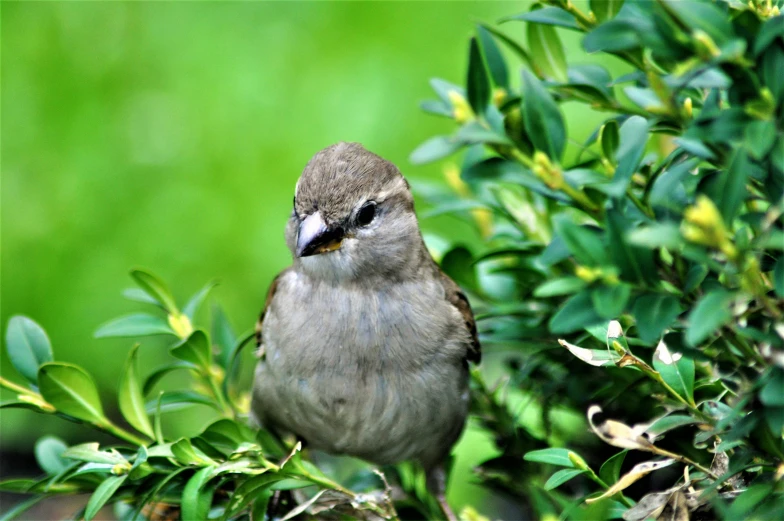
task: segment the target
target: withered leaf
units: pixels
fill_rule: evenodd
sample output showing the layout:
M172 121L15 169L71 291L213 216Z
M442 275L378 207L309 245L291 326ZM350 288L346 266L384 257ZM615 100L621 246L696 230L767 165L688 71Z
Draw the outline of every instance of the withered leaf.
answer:
M601 407L594 405L589 408L588 413L588 420L591 427L595 434L608 444L618 447L628 449L651 451L654 445L643 435L648 426L644 424L637 425L631 427L621 422L613 420L607 420L597 426L592 419L595 415L601 413Z
M603 366L614 365L621 357L616 352L609 350L596 350L583 348L569 343L562 339L558 339L559 344L567 348L574 356L587 363L593 366L599 367Z
M676 460L672 459L664 459L666 460L644 462L636 465L627 473L620 477L620 479L600 496L593 498L586 499L585 502L589 504L600 500L608 498L624 490L643 477L652 472L673 464Z

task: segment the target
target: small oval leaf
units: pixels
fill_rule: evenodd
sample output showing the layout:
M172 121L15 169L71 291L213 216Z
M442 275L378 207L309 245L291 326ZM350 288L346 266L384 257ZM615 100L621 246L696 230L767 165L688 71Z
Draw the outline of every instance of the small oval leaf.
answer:
M11 317L8 323L6 334L6 347L12 364L18 372L33 384L37 384L37 376L39 367L43 364L53 360L51 344L43 328L31 319L24 316L17 315Z
M38 373L39 388L43 398L61 412L87 422L98 424L107 424L108 421L104 414L95 382L85 370L75 365L55 362L49 362L41 366Z
M145 409L145 404L139 380L137 364L138 344L131 349L123 374L120 381L119 394L118 400L120 411L131 426L151 438L153 438L153 431L151 423Z

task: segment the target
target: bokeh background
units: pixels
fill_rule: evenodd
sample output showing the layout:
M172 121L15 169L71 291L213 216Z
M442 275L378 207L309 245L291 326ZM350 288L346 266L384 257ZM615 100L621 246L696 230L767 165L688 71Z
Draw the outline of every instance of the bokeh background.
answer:
M101 323L140 306L123 299L119 293L131 284L127 271L135 265L148 268L167 279L182 302L211 278L221 282L215 293L239 333L253 327L270 280L291 261L282 237L295 183L305 163L318 150L339 140L358 141L395 163L413 180L441 180L443 165L413 166L408 155L426 138L452 130L452 123L420 112L418 102L432 96L427 79L437 76L461 84L465 73L468 38L477 21L495 23L501 16L526 11L528 2L478 2L440 2L192 3L2 2L2 92L1 311L3 328L11 314L26 314L42 324L52 339L56 359L78 363L95 375L109 411L115 401L113 390L131 342L93 339L92 334ZM53 432L73 444L92 434L81 427L19 410L2 410L2 474L33 473L31 454L36 437ZM456 506L490 500L470 482L470 468L491 454L492 442L471 428L460 444L450 495ZM470 227L447 216L422 220L428 237L470 244L476 240ZM192 433L208 421L205 411L190 411L170 418L170 427ZM167 357L161 346L152 340L142 345L142 369ZM570 133L583 127L586 137L599 117L595 115L569 112ZM2 375L18 379L3 349ZM504 30L522 40L523 24L509 23ZM567 53L579 52L574 42L566 40Z

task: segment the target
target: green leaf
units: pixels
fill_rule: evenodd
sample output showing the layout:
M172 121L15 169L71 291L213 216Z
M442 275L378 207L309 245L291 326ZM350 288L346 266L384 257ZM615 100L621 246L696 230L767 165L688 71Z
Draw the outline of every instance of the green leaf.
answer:
M186 362L173 362L175 363L168 364L159 368L148 376L144 383L142 390L143 397L149 395L160 380L169 373L176 370L187 369L194 369L194 365Z
M624 215L614 206L606 211L606 227L604 241L607 246L607 252L615 265L621 269L621 277L626 280L645 282L649 284L654 284L658 283L657 274L657 268L653 259L653 253L650 249L630 244L626 239L629 232L635 225L635 221Z
M775 142L777 134L775 123L772 121L752 121L745 126L744 133L744 144L749 155L756 160L761 160L766 156L773 146Z
M170 353L175 357L182 360L196 365L208 371L211 364L211 349L209 340L205 332L200 329L195 329L190 336L170 349Z
M660 338L664 330L668 328L683 310L677 299L671 295L653 294L646 294L637 298L633 306L632 311L635 317L638 335L641 340L647 344L651 344Z
M465 247L459 246L452 249L445 254L441 262L441 269L462 287L467 289L474 290L477 286L477 280L476 273L471 252Z
M231 360L232 351L237 341L235 332L228 318L220 305L216 304L212 307L212 312L211 337L215 345L219 347L218 359L221 365L224 369L228 368L228 365Z
M491 34L483 25L477 25L477 34L479 38L479 42L484 53L490 74L495 84L508 90L509 88L508 70L504 59Z
M104 415L97 389L93 380L88 373L76 365L54 362L50 362L42 365L39 370L38 377L40 392L44 399L55 407L58 411L78 419L92 423L105 425L109 421Z
M90 498L86 507L84 517L86 521L93 519L100 509L106 504L125 481L128 475L114 476L109 477L100 484Z
M53 360L51 344L45 332L36 322L25 316L15 315L10 318L8 324L6 332L6 346L11 363L21 375L33 384L37 384L37 375L40 365Z
M553 474L547 481L544 486L544 490L551 490L586 472L585 470L575 469L562 469Z
M152 426L149 418L145 410L144 398L139 380L137 363L138 345L135 345L131 350L122 375L120 381L118 401L120 410L126 420L132 426L140 432L151 438L154 436Z
M110 451L100 451L98 442L91 442L70 447L63 452L63 457L71 459L93 463L101 463L114 465L128 463L126 459L118 452L114 450Z
M688 294L695 290L704 280L708 273L708 268L702 264L693 264L689 269L687 273L683 289L684 294Z
M480 24L483 28L494 35L505 44L526 64L530 67L534 67L530 56L524 48L513 39L493 26L485 24Z
M567 82L567 67L563 47L555 29L547 25L539 24L528 24L527 31L528 45L532 58L544 75L563 83Z
M122 291L122 295L126 298L133 301L142 303L155 305L162 308L161 304L155 298L151 297L143 290L139 288L128 288Z
M589 53L626 51L640 47L640 39L634 26L623 20L615 19L598 26L591 31L583 38L582 43L583 49Z
M175 458L181 463L188 465L197 465L201 466L208 465L216 466L216 462L210 458L200 450L192 446L191 442L186 438L182 438L171 445L171 450Z
M68 447L62 440L53 436L45 436L38 439L35 445L34 451L36 460L41 469L50 475L57 475L66 469L70 464L64 459L63 454Z
M763 387L759 395L760 402L769 407L784 407L784 371L780 368L774 367L771 371L771 377Z
M469 50L469 59L466 90L469 103L475 114L480 115L484 115L491 97L491 91L490 84L485 64L478 44L476 38L471 38Z
M686 335L686 341L691 346L696 346L712 334L722 326L730 321L732 317L730 306L733 298L733 294L723 289L717 288L702 297L688 317L689 326Z
M573 294L582 289L586 286L586 282L579 278L574 276L569 276L545 281L534 290L533 295L538 298L546 298L554 296Z
M696 29L702 30L709 35L718 46L734 37L735 33L728 14L712 2L683 2L668 0L659 4L691 32Z
M506 136L491 129L486 128L476 121L471 121L460 128L455 136L455 140L468 144L486 143L491 144L512 145L512 143Z
M700 420L691 416L684 415L672 414L659 419L654 422L646 429L646 433L655 436L659 436L669 431L682 426L695 424L700 422Z
M620 472L628 450L624 450L607 459L602 465L599 472L599 476L603 481L609 485L611 485L617 482L620 476Z
M661 341L655 350L653 361L654 368L659 372L662 378L673 390L690 403L694 405L694 396L693 396L695 373L695 365L693 359L684 356L680 353L671 353L665 343Z
M0 491L22 494L28 493L35 489L39 482L32 479L11 479L0 481Z
M624 0L590 0L590 8L599 22L604 22L613 18L617 15L623 5Z
M179 410L194 405L203 405L217 410L221 410L216 403L211 399L199 393L191 391L174 391L162 392L156 399L149 401L145 404L145 409L149 414L153 414L160 405L161 411L172 411Z
M566 143L566 131L564 121L559 108L550 94L536 77L527 70L523 69L523 101L522 106L524 123L527 133L536 149L544 152L554 161L560 161Z
M150 296L162 304L165 309L170 313L175 314L179 312L175 301L168 287L165 282L155 275L142 269L133 269L130 274L137 284Z
M558 26L575 30L581 30L575 19L570 13L558 7L545 7L541 9L532 10L528 12L505 17L500 20L501 23L508 21L517 20L539 24Z
M746 151L741 148L736 148L731 159L728 167L720 170L715 182L710 185L708 194L715 203L726 223L731 224L743 202L747 198L746 182L751 169L751 164Z
M782 19L778 17L771 17L763 24L756 36L753 49L755 57L762 53L766 48L778 38L780 40L784 40L784 23L782 23Z
M675 210L680 212L689 202L684 185L684 181L689 178L691 171L699 165L700 159L693 157L672 165L663 172L653 183L648 200L651 206L658 206Z
M217 286L217 282L212 281L207 284L198 292L191 297L183 309L183 313L193 322L194 317L199 308L214 287Z
M625 309L631 295L631 285L624 283L620 283L613 285L601 285L591 290L591 298L594 309L600 317L607 319L614 319L621 315Z
M619 146L619 128L617 120L609 120L600 128L599 135L599 141L601 145L602 154L605 159L612 164L615 164L616 153Z
M569 333L577 331L589 326L602 322L603 320L594 310L591 301L590 292L585 290L568 299L551 318L549 322L549 328L552 333Z
M603 243L600 231L592 227L576 225L567 214L558 214L553 220L553 224L555 231L559 237L561 237L576 260L582 264L593 266L601 266L609 263L606 249Z
M525 454L523 459L526 461L551 464L553 465L574 468L574 465L568 456L570 452L568 449L560 448L546 448L548 449L543 449L531 451Z
M784 298L784 254L776 261L773 272L773 280L775 292L779 298Z
M436 136L426 141L414 150L408 159L415 164L423 164L435 161L452 155L465 145L461 142L457 141L447 136Z
M196 472L188 481L183 489L181 505L181 513L182 519L192 521L203 521L207 519L211 504L214 491L214 487L205 487L211 476L213 469L210 467L205 467Z
M683 242L679 227L676 223L668 222L658 222L643 226L630 230L627 235L627 240L631 244L652 249L663 247L670 249L677 249Z
M226 509L229 519L237 513L253 502L256 497L270 490L272 485L282 480L284 476L280 474L264 474L249 479L240 484L230 499Z
M632 176L638 169L639 163L644 154L648 138L648 122L640 116L632 116L623 123L619 130L619 144L616 156L617 166L612 181L607 187L606 192L616 198L622 197L625 193Z
M95 338L116 337L130 337L160 335L165 334L175 335L175 333L164 319L160 317L144 313L136 313L117 318L102 325L94 334Z

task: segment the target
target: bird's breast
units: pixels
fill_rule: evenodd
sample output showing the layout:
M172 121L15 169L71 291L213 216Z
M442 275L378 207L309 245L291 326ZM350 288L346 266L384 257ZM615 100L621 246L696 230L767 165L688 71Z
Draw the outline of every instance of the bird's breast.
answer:
M265 317L263 328L264 359L257 368L253 407L262 418L303 437L317 447L331 452L350 454L379 462L388 462L414 458L424 461L450 446L462 427L467 411L467 374L463 361L465 350L465 333L458 328L459 320L444 298L443 290L436 281L384 289L337 288L329 286L308 287L305 282L290 280L284 294L279 290Z

